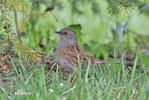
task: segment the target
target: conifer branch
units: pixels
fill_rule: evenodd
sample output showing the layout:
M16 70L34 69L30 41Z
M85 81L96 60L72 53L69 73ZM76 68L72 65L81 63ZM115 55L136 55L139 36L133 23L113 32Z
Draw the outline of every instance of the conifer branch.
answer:
M5 0L4 3L4 22L5 20L4 27L5 29L7 34L8 40L9 42L11 40L9 30L7 19L7 0Z

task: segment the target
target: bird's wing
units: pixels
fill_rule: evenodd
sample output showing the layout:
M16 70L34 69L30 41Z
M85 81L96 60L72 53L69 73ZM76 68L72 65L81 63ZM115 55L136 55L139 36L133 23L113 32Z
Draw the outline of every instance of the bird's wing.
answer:
M92 64L97 60L96 57L92 56L92 55L85 51L77 44L73 45L63 45L61 48L61 54L59 54L63 56L63 58L65 58L68 62L66 63L74 63L74 64L78 63L78 56L80 59L81 61L82 59L83 63L83 64L87 64L88 62L88 58L90 60Z

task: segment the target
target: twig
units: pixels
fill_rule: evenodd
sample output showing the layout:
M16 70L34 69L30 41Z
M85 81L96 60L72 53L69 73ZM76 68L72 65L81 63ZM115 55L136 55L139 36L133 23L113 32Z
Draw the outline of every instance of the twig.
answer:
M75 89L77 87L75 86L71 88L63 93L63 95L64 95L69 92Z

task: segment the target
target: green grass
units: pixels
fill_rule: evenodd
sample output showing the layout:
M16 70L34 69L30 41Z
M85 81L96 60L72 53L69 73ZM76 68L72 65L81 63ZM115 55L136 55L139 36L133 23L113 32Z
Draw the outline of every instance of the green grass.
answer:
M71 78L74 75L70 75L69 79L65 80L61 77L59 77L57 72L55 73L50 70L50 72L45 71L45 66L44 64L32 65L32 70L27 70L23 64L18 68L14 65L14 61L12 58L12 63L14 68L17 75L15 76L9 73L9 77L1 78L0 81L0 100L5 100L9 99L16 100L24 100L22 99L29 100L82 100L148 100L149 98L149 85L148 71L146 67L142 66L141 65L139 69L136 69L137 61L137 56L135 62L134 60L134 65L132 69L132 73L127 73L127 72L124 68L123 64L115 65L116 64L109 65L105 65L93 66L89 64L87 67L87 71L82 74L81 70L72 73L77 75L77 78L73 84L70 82ZM6 83L2 83L2 80L6 80L11 83L7 86ZM51 77L47 80L49 73L52 73L52 77ZM19 59L20 63L22 62Z

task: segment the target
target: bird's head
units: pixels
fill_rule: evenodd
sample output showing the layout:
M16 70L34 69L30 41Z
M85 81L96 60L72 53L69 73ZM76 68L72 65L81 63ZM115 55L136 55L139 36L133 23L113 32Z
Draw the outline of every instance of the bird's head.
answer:
M59 31L56 31L56 34L57 32L60 36L60 41L63 42L70 44L77 43L77 38L76 34L74 30L70 28L64 28Z

